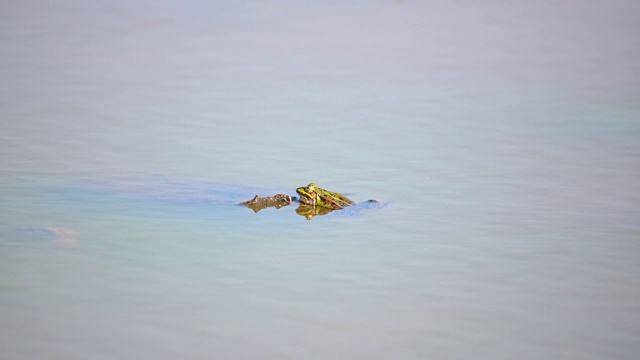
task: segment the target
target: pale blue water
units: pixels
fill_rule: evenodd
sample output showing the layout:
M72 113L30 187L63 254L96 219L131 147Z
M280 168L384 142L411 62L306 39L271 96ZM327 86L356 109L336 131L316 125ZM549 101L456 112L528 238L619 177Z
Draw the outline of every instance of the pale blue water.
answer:
M367 2L136 2L6 2L0 5L0 240L0 347L3 359L589 359L633 359L640 350L640 107L638 6L634 1L510 4L493 1L469 4L406 1ZM376 198L389 206L352 213L336 212L307 221L292 206L255 213L234 204L260 194L290 193L312 181L361 201Z

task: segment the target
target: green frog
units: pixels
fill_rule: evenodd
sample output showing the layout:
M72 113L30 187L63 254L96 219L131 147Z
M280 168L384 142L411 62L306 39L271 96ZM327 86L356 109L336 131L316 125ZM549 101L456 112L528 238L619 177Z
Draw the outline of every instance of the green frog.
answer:
M351 205L356 205L354 201L342 194L336 192L332 192L318 187L315 183L310 183L309 185L297 188L295 192L299 195L299 199L285 194L278 194L273 196L261 197L257 195L251 200L243 202L240 204L251 208L256 212L269 207L276 207L277 209L289 205L294 201L299 201L299 206L296 210L296 213L310 220L315 216L325 215L335 210L339 210ZM378 201L370 200L365 203L375 203Z
M305 187L300 187L296 189L297 194L300 195L300 203L311 206L317 206L335 210L343 208L354 203L354 201L339 193L325 190L321 188L317 187L315 183L311 183Z

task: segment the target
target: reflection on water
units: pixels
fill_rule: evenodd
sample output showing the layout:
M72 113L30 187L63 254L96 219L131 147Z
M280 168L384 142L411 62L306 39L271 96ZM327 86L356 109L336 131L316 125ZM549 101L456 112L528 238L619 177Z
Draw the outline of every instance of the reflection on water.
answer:
M490 1L463 5L446 2L235 2L41 3L23 1L0 3L0 121L0 309L0 345L5 359L133 358L336 359L513 359L629 359L639 352L640 244L640 151L637 2L582 1L579 6L557 2L513 3ZM309 181L340 191L359 204L321 215L319 207L287 206L255 212L237 204L258 195L288 194Z

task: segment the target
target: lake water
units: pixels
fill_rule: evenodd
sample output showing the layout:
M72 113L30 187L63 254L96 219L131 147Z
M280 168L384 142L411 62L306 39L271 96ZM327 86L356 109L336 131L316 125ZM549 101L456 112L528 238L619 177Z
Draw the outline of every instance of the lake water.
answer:
M638 1L529 2L350 1L78 2L62 1L10 1L0 4L0 345L3 359L632 359L640 352L640 54ZM336 212L307 221L295 212L296 205L256 213L234 204L260 194L290 193L311 181L360 201L375 198L388 206L359 212Z

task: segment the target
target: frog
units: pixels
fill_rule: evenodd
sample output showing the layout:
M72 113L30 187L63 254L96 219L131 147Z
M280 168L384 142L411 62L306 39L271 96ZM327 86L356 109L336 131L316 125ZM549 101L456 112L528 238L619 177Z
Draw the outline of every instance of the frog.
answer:
M342 209L346 206L354 204L354 201L342 194L330 191L320 188L314 183L311 183L306 186L297 188L296 192L300 197L300 203L305 205L321 207L336 210Z
M300 203L295 213L310 220L315 216L322 216L337 210L342 210L346 207L355 206L356 203L343 194L326 190L319 187L314 183L311 183L306 186L299 187L295 190L299 197L291 196L284 194L277 194L272 196L262 197L257 195L251 200L239 204L249 207L256 213L268 207L274 207L278 209L296 202ZM377 200L369 200L364 203L377 203Z

